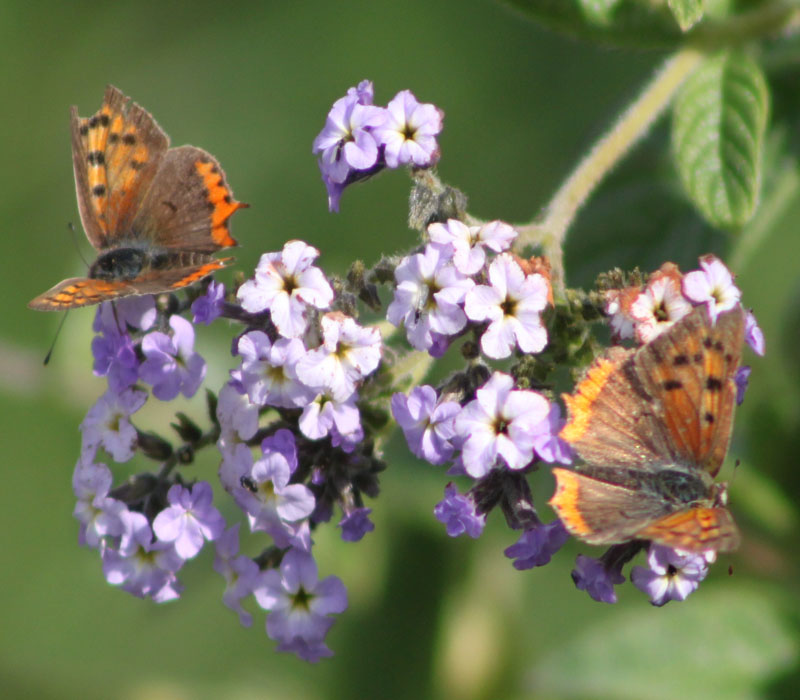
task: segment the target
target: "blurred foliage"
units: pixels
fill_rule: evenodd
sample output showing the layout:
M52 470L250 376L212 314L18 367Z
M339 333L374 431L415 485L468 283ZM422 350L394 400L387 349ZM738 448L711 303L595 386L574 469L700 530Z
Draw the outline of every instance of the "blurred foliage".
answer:
M310 149L331 102L364 77L374 80L379 103L405 88L446 111L440 175L468 194L471 214L526 222L538 213L581 155L638 92L664 54L613 51L561 38L486 0L309 2L190 3L31 3L9 0L0 6L4 112L0 206L7 239L0 283L5 304L0 342L0 387L6 464L0 525L5 536L0 588L5 592L0 629L0 689L4 698L269 698L796 697L800 690L798 667L797 455L800 448L800 259L798 175L798 45L779 41L764 47L766 79L774 94L760 208L740 233L724 234L704 222L686 199L670 157L668 120L663 120L599 188L570 231L565 262L569 284L585 286L610 267L655 269L666 259L691 269L704 251L733 260L745 303L755 309L767 339L767 358L755 358L747 400L739 412L726 477L734 477L730 504L746 536L740 552L721 558L699 590L687 602L655 610L633 586L624 586L617 606L602 606L575 590L569 575L576 552L589 550L572 543L544 569L517 573L501 553L515 538L495 516L480 541L450 540L431 515L448 477L410 458L398 438L390 444L381 495L372 505L377 530L356 546L341 542L330 526L315 537L321 576L336 573L348 586L350 605L328 639L337 656L313 666L273 651L260 614L249 631L221 603L223 580L211 571L209 551L182 573L187 589L181 602L160 606L133 598L105 584L96 553L78 548L70 478L79 447L78 425L104 385L91 377L90 312L70 312L49 368L40 365L60 318L28 311L24 303L54 283L84 270L66 223L77 223L68 128L69 105L85 116L98 109L106 82L112 82L154 114L175 144L196 143L218 157L238 198L253 205L233 222L239 270L249 272L261 253L300 237L321 249L320 265L341 275L356 256L370 263L414 243L406 224L409 180L393 172L345 192L339 215L331 215ZM201 328L197 342L214 370L208 381L219 386L231 362L226 334ZM674 44L681 32L665 4L654 28ZM544 513L553 482L545 470L533 479ZM168 422L153 401L145 429ZM217 465L210 453L195 467L212 479ZM181 409L202 419L203 396ZM93 254L80 233L78 246L86 258Z

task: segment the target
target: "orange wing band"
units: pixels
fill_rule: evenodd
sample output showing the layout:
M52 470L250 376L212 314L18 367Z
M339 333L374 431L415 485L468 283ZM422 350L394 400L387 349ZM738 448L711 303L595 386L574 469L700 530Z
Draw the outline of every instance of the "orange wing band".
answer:
M228 247L237 245L237 241L231 237L227 224L227 219L236 211L249 205L232 200L231 192L224 183L222 174L215 163L197 160L194 167L203 179L204 185L208 193L208 201L213 207L211 226L211 236L215 243L221 247Z
M617 364L605 358L600 358L589 370L586 376L577 386L574 395L563 394L562 396L569 411L570 419L560 432L560 437L566 441L572 443L578 440L585 434L590 420L592 407L612 373L616 370Z
M557 482L556 492L548 503L555 509L559 517L569 532L575 536L583 536L592 534L592 530L588 525L581 514L578 505L580 494L580 482L578 476L569 470L555 467L552 471L556 478Z

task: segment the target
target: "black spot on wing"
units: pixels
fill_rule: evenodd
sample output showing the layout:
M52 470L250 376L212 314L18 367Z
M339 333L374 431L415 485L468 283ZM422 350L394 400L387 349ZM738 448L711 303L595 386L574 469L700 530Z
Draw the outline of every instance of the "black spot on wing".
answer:
M723 385L722 381L718 378L713 376L709 376L706 381L706 389L712 392L716 392L721 391Z

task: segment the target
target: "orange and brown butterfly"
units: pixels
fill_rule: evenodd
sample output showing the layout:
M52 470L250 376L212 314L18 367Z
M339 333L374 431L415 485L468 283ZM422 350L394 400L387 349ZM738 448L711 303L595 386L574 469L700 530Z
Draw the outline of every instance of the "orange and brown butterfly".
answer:
M694 552L734 550L741 539L727 506L726 485L714 481L728 450L734 414L736 391L734 380L744 338L744 312L740 306L720 314L713 324L705 305L699 306L653 340L638 349L612 348L592 365L572 395L564 395L570 418L559 435L572 446L584 463L573 469L555 468L556 491L550 502L570 534L591 544L607 545L636 540L648 540L677 549Z
M217 160L204 150L191 146L169 148L169 139L150 114L109 84L100 110L89 118L79 118L76 106L71 109L71 129L74 173L81 221L89 241L99 253L86 278L67 279L32 300L28 306L35 310L54 311L87 306L126 296L170 292L194 283L228 264L233 258L216 259L211 255L220 249L237 245L229 230L229 219L234 212L248 205L236 201Z

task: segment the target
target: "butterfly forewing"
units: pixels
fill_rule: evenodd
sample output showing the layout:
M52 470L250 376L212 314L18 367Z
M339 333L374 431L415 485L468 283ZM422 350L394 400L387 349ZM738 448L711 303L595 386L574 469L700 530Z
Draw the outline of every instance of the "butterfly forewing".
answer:
M704 468L713 475L717 473L727 451L731 431L736 389L734 379L740 356L744 324L743 313L740 307L719 315L715 324L711 323L705 306L700 306L666 332L641 349L636 355L635 366L640 380L660 408L660 420L666 428L672 453L676 461Z
M135 103L130 104L129 99L114 87L108 86L102 107L94 116L79 122L78 131L85 153L83 164L87 169L87 188L78 194L88 199L90 210L104 232L110 245L123 234L134 239L138 233L131 225L154 178L169 144L168 138L149 113ZM76 160L76 169L82 165Z
M592 365L572 396L563 395L569 411L569 420L559 435L574 447L582 459L589 463L653 470L665 462L666 438L663 424L658 420L653 399L644 389L631 366L636 351L612 348Z

